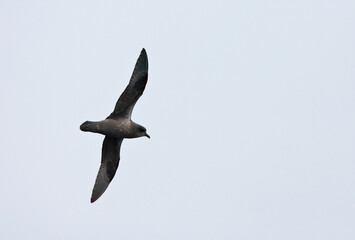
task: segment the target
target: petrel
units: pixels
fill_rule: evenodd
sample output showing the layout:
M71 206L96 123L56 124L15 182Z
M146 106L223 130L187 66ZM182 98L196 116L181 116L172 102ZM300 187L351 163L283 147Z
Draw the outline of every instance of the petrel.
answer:
M120 152L121 144L124 138L136 138L145 136L150 138L146 131L146 128L132 121L131 118L132 111L138 99L142 95L146 85L148 77L148 61L145 49L143 48L137 61L129 83L119 98L112 113L104 120L96 122L90 121L86 121L80 126L80 130L87 132L99 133L105 135L102 147L101 165L100 166L92 193L91 199L91 203L95 202L105 191L112 180L117 170L120 159Z

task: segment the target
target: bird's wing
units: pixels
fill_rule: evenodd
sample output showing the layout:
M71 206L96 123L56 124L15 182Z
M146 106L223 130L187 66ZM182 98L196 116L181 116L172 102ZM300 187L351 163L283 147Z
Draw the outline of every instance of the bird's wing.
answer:
M114 138L106 136L103 142L102 151L102 155L101 164L95 183L92 193L91 199L91 203L97 200L105 191L112 180L115 174L119 164L120 156L120 152L121 144L124 138Z
M124 91L119 98L115 106L115 108L108 118L115 119L120 118L126 118L130 119L132 111L138 99L142 95L146 85L148 77L148 60L146 52L144 48L143 48L137 61L132 75L129 83Z

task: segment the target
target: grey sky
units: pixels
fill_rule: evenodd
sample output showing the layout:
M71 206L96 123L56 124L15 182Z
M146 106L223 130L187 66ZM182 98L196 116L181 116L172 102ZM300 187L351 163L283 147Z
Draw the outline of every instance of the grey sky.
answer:
M2 193L0 208L0 239L273 239L344 239L355 239L355 149L355 30L355 3L351 1L174 1L37 1L0 1L0 88L1 110L0 186ZM150 64L148 84L133 113L133 120L147 127L151 139L125 140L122 145L120 169L107 191L95 204L90 204L90 195L100 163L102 136L80 132L79 125L86 120L102 120L111 113L119 96L128 82L141 48L146 48Z

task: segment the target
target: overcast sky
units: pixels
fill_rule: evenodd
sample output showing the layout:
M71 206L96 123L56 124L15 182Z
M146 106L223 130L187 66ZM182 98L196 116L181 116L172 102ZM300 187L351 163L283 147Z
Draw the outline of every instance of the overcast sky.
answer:
M0 92L1 108L0 189L0 239L180 239L313 240L336 239L355 240L355 2L350 0L248 1L144 1L74 1L27 1L1 0L0 5ZM116 101L128 82L136 60L143 46L147 51L149 60L149 77L145 92L134 109L133 120L146 127L151 137L122 141L120 167L109 188L97 202L90 204L91 193L100 163L103 136L79 131L80 124L87 120L102 120L112 112Z

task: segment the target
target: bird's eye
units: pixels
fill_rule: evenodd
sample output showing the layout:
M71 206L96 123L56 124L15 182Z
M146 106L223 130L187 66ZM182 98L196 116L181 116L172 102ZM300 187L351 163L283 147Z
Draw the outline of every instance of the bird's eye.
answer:
M143 128L139 128L140 133L141 132L145 132L145 129Z

